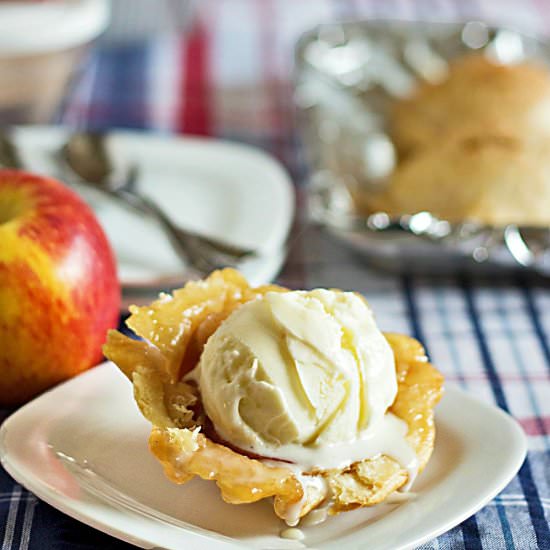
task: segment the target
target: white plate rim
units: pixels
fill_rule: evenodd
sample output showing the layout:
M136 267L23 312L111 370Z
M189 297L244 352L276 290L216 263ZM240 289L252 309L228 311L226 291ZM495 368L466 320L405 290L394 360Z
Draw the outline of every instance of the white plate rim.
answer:
M162 543L137 537L117 527L115 522L108 523L100 521L88 514L78 506L78 500L74 506L68 504L65 496L47 485L36 472L28 472L18 464L17 457L12 455L7 439L7 434L12 425L24 420L27 412L39 402L52 396L61 388L65 388L83 377L91 376L108 368L114 368L111 363L106 362L76 377L53 388L22 407L6 419L0 427L0 462L7 472L18 482L41 499L71 517L116 538L144 548L163 548ZM521 466L527 453L527 439L522 429L514 418L496 406L482 402L459 388L447 388L444 399L459 400L463 406L471 405L479 408L498 421L510 437L510 454L506 457L505 466L501 464L497 475L483 491L484 497L478 501L449 517L435 527L418 534L414 539L410 538L393 549L402 550L415 547L436 537L454 527L481 509L491 500L510 482ZM243 547L234 539L188 523L189 527L184 529L185 536L197 542L216 541L217 547L232 548ZM323 544L321 548L355 547L346 545L358 543L358 534L354 532L341 537L334 543ZM114 510L107 500L88 494L93 500ZM142 517L139 513L126 509L121 511L128 515Z
M295 190L290 175L281 162L264 150L249 144L223 139L156 132L138 129L110 128L105 131L114 139L127 143L122 147L130 151L141 144L150 142L159 146L166 142L170 148L181 147L190 151L200 150L222 158L231 156L239 159L240 171L248 163L254 167L247 188L258 195L265 193L265 182L269 182L270 195L277 198L279 216L272 216L264 226L269 228L269 234L266 238L269 243L268 248L257 245L260 252L259 258L243 263L242 268L245 275L255 285L268 283L278 274L285 259L284 244L291 230L295 211ZM73 129L67 126L29 125L13 127L13 140L24 150L31 146L24 157L27 162L32 159L38 149L43 155L50 152L50 143L63 142L65 138ZM172 272L158 274L149 279L121 279L122 288L130 293L135 289L139 291L149 290L153 292L171 287L182 286L184 279ZM262 190L256 183L259 166L262 166L262 174L269 173L269 177L262 178ZM60 174L48 174L56 178ZM239 181L247 181L246 176ZM270 209L265 212L269 217Z

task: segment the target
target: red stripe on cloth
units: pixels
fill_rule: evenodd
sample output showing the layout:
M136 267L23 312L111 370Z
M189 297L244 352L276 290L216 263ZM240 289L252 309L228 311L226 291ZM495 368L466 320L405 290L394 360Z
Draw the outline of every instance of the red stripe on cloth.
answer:
M550 376L546 373L527 373L524 375L519 375L503 373L498 376L503 383L520 382L526 383L541 382L547 382ZM445 373L445 378L448 380L465 380L469 382L478 381L484 381L488 380L488 373L480 372L478 373L467 373L462 375Z
M209 59L209 38L205 26L201 21L197 20L191 31L181 43L181 59L180 64L182 77L180 85L180 103L177 112L176 128L180 132L201 135L212 135L212 120L209 79L210 74Z
M519 419L518 420L521 425L528 436L536 436L550 434L550 415L545 417L534 417Z

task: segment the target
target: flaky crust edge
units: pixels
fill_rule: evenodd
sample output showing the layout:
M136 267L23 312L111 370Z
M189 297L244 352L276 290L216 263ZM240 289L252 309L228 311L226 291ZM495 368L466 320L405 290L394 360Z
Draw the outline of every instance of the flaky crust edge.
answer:
M135 399L142 413L153 424L148 447L162 465L166 476L173 482L181 484L196 476L216 482L225 501L236 504L254 502L267 497L274 497L274 510L279 517L285 518L292 507L299 506L300 518L324 501L326 495L313 485L304 487L290 468L269 466L209 439L202 431L203 418L196 414L196 405L200 397L195 386L181 381L181 363L185 364L186 348L203 345L208 337L230 312L241 304L259 297L269 290L286 291L279 287L250 288L242 276L233 270L227 269L213 273L207 280L196 283L189 283L170 298L163 297L149 306L133 309L128 323L144 340L132 339L116 331L109 332L104 352L132 382ZM423 346L413 338L395 334L385 334L395 355L398 392L390 411L408 424L407 440L417 455L421 472L432 454L435 438L434 409L443 392L443 376L428 362ZM318 470L304 473L324 477L330 489L329 513L334 514L359 507L377 505L408 482L408 472L396 461L384 454L356 462L342 469ZM195 304L190 297L198 294L203 301ZM168 334L180 336L162 340L168 329ZM181 316L176 314L181 305Z

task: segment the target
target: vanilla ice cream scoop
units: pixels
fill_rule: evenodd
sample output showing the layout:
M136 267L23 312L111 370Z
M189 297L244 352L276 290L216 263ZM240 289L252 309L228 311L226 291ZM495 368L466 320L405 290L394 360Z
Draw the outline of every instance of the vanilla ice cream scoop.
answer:
M376 325L371 310L363 299L355 293L318 289L312 291L270 292L260 299L245 304L231 314L209 339L203 351L199 365L193 375L199 384L204 408L220 436L239 448L267 456L277 455L277 447L315 447L351 442L383 418L387 409L395 399L397 388L393 352Z

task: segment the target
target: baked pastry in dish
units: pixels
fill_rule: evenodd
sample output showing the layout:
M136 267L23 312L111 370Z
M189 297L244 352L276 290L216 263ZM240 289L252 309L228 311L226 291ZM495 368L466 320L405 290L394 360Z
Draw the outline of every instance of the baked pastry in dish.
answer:
M482 54L475 53L458 58L450 64L448 72L441 81L435 83L423 82L410 97L395 102L391 115L391 132L394 143L403 158L426 148L438 148L439 144L458 129L471 135L501 134L530 139L537 137L550 138L550 74L547 67L533 61L514 64L501 64L491 60Z
M526 141L508 134L476 135L457 133L435 146L421 150L398 165L385 189L361 198L359 204L367 211L383 211L393 216L428 211L442 219L452 222L470 221L497 226L512 224L531 226L549 226L550 220L550 141Z
M427 211L444 220L460 223L466 221L497 226L512 224L527 226L550 226L550 211L546 206L550 200L550 75L547 68L532 62L508 65L498 64L481 54L470 54L451 63L447 76L440 83L422 83L412 96L395 102L391 118L391 135L399 155L397 167L380 190L357 196L357 210L367 214L380 211L396 216Z
M148 445L171 481L181 484L196 476L218 483L224 501L240 505L273 496L274 512L292 526L312 510L321 506L331 514L380 503L397 490L406 490L427 463L433 450L435 433L433 409L442 394L443 376L428 362L421 344L407 336L380 333L367 303L357 294L323 289L296 292L272 285L252 288L237 271L225 269L159 298L148 307L133 306L127 324L143 340L134 340L112 330L103 351L133 383L135 399L142 413L153 425Z

